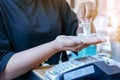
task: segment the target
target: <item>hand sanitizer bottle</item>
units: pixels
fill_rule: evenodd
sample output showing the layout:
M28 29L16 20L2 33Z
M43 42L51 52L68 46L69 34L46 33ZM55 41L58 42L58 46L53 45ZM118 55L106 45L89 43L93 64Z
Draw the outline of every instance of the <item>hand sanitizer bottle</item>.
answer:
M91 45L83 49L78 52L78 57L80 58L94 55L96 54L96 45ZM78 26L81 27L83 27L83 34L80 34L77 36L81 38L93 36L95 35L91 34L91 22L87 22L85 23L86 22L82 23Z

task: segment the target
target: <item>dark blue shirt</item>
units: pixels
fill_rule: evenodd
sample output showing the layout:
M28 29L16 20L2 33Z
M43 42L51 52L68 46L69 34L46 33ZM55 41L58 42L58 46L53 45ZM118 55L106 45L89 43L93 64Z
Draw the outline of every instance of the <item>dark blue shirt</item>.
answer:
M76 29L78 25L78 22L75 14L70 8L66 2L65 0L0 0L0 72L4 69L11 56L18 52L34 47L45 43L53 40L59 35L72 35L76 33ZM48 63L52 64L54 63L58 63L59 57L61 55L57 54L56 54L48 60Z

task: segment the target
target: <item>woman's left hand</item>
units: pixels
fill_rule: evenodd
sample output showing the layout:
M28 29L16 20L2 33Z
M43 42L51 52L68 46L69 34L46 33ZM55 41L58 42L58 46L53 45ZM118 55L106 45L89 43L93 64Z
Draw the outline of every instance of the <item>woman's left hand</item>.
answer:
M58 36L55 40L55 43L59 46L55 46L59 48L59 51L66 51L67 50L72 51L76 51L76 52L92 44L96 44L101 43L106 41L106 40L101 38L95 37L89 37L81 39L79 37L75 36L66 36L62 35Z

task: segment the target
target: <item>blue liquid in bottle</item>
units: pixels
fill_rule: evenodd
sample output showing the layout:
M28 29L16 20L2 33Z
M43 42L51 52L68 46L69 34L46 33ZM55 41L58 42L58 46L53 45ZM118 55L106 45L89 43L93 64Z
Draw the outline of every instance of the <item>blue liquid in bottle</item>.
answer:
M96 45L91 45L83 49L78 52L78 58L86 57L95 55L96 53Z

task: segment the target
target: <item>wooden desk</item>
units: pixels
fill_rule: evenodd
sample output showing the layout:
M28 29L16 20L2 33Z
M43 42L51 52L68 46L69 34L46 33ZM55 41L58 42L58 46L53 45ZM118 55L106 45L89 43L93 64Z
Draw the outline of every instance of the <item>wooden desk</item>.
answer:
M47 69L48 69L54 66L55 65L50 65L52 66L40 66L36 68L32 71L39 79L40 77L40 80L45 80L44 76Z

